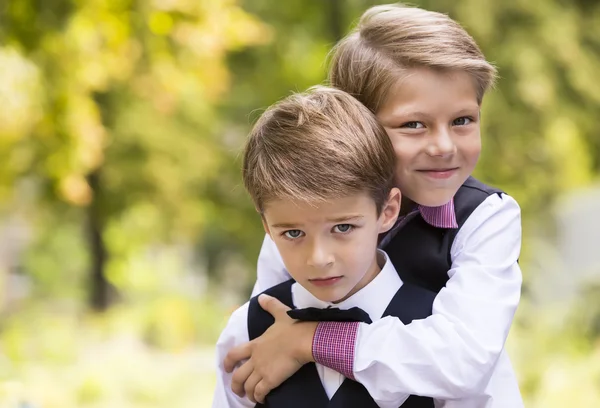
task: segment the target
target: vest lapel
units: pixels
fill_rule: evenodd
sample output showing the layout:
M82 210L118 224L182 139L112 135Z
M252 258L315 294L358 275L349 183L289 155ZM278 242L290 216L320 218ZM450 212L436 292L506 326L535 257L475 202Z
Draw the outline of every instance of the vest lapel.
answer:
M378 408L378 406L363 385L355 381L346 378L333 396L327 408L345 408L350 407L373 408Z
M290 378L268 394L264 405L258 403L255 407L274 407L297 408L327 408L330 402L321 381L314 363L310 363L305 365Z

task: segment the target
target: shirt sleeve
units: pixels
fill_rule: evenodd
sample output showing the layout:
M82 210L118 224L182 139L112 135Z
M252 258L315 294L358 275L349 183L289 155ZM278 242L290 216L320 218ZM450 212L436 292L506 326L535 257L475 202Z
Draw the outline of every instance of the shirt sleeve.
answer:
M518 262L521 243L520 209L515 200L508 196L491 195L474 211L458 233L451 249L452 264L447 285L440 292L433 303L433 315L405 326L396 318L386 317L370 325L360 323L355 342L347 341L345 350L321 350L321 354L343 354L350 362L354 354L354 378L365 386L373 398L381 400L393 399L400 394L425 395L440 399L466 398L484 391L505 343L520 297L522 277ZM349 323L330 323L341 325Z
M268 234L266 234L259 255L257 265L257 279L252 292L252 297L253 297L274 286L290 279L291 277L287 271L277 248L275 244Z
M312 349L315 362L334 370L346 377L354 380L353 366L356 338L359 325L359 322L347 322L341 324L337 322L321 322L317 326L313 340Z
M245 397L243 398L238 397L231 389L232 379L232 373L227 373L224 368L223 362L228 351L234 347L249 341L247 323L248 307L249 303L246 303L232 314L227 325L219 337L216 347L217 360L216 383L212 406L214 408L221 408L225 407L232 408L251 408L257 405Z

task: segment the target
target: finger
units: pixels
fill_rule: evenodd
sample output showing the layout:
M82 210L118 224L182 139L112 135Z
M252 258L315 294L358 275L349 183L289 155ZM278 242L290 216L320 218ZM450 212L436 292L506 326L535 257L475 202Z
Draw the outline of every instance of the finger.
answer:
M259 373L257 371L253 371L246 381L244 385L244 388L247 398L251 400L251 401L255 403L257 402L254 396L254 391L257 384L261 381L261 377Z
M277 299L268 295L263 294L259 296L258 301L260 305L263 309L269 313L276 319L283 317L287 317L287 311L291 309Z
M236 369L232 377L231 389L234 393L240 397L244 397L245 393L244 387L247 380L253 372L254 368L251 359Z
M226 373L230 373L234 370L235 366L241 362L250 358L252 354L252 342L248 342L238 346L231 349L227 354L223 362Z
M268 384L266 380L264 378L255 386L254 393L254 397L257 403L264 403L265 399L267 395L271 390L271 388Z

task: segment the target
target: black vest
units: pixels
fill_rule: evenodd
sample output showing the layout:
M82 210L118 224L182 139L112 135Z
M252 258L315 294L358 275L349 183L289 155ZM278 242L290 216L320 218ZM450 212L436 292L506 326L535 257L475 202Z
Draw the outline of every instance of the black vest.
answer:
M447 273L451 267L450 249L459 230L475 209L492 194L502 195L503 191L487 186L470 176L459 189L454 198L454 203L458 228L438 228L430 225L418 214L404 225L384 248L403 281L412 283L437 293L445 286L449 278Z
M264 404L257 404L256 407L282 408L374 408L378 407L365 388L359 383L349 379L345 379L330 401L324 389L314 363L310 363L305 365L287 380L268 394ZM389 304L383 315L397 316L404 324L408 324L412 321L425 318L432 314L432 306L436 293L432 292L406 282L398 291ZM261 308L256 297L250 300L248 312L248 329L250 341L265 333L267 328L274 323L273 317ZM289 307L293 308L291 288L294 281L290 280L263 292L278 299ZM434 404L431 398L415 396L411 396L402 404L402 408L433 408Z

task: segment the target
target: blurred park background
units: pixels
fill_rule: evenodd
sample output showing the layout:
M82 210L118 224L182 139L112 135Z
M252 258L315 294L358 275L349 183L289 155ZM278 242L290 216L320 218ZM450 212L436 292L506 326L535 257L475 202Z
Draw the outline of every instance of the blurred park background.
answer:
M0 408L137 408L210 406L214 375L213 345L230 312L247 298L255 277L255 264L264 232L241 183L239 152L246 134L261 110L281 97L325 80L327 52L368 6L385 2L357 0L0 0ZM521 262L524 276L523 299L507 344L528 407L600 407L600 3L592 0L422 0L412 4L449 14L468 29L502 75L498 86L484 101L482 130L484 151L475 176L508 192L522 205L524 240Z

